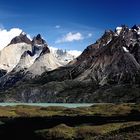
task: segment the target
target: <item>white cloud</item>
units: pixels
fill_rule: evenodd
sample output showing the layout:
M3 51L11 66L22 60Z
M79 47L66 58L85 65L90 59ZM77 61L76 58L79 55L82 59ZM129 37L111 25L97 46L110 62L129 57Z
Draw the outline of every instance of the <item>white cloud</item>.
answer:
M0 50L7 46L14 37L19 35L22 31L21 29L17 28L13 28L9 30L4 29L0 28Z
M59 25L56 25L55 28L58 29L62 26Z
M88 37L92 37L92 33L90 33L89 32Z
M82 34L78 32L76 33L68 32L70 33L68 33L60 39L57 40L56 43L60 43L69 42L81 40L85 39L84 38Z

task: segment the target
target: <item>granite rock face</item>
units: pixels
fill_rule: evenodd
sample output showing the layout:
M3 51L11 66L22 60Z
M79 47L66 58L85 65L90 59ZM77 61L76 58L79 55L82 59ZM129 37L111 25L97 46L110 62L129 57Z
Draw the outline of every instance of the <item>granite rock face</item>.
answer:
M41 75L43 72L52 70L60 66L62 66L55 56L51 53L45 40L43 40L40 34L39 34L32 39L34 40L30 41L27 37L26 34L21 33L20 35L12 39L11 43L1 51L0 58L0 68L6 70L7 72L7 74L6 74L0 78L0 89L3 90L7 89L11 87L17 83L17 82L22 80L23 78L26 79L32 79L33 77Z

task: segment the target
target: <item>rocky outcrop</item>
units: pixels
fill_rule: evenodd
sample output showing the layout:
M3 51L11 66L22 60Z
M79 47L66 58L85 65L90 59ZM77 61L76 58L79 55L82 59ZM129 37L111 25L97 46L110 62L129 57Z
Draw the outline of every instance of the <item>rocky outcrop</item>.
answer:
M28 72L32 74L34 78L34 76L40 75L44 72L53 70L61 66L62 66L56 57L51 53L41 53L41 54L35 61L28 70Z
M71 77L76 78L79 80L93 80L99 84L100 85L110 84L110 82L115 84L124 83L134 82L134 84L139 82L138 78L137 78L140 72L139 53L139 46L140 42L139 41L140 37L138 33L138 31L134 33L134 29L130 29L125 26L121 26L121 30L119 35L117 29L115 32L111 31L106 31L105 33L95 44L91 45L85 49L83 53L78 57L76 62L73 64L74 66L73 70L71 72Z
M0 68L5 70L9 72L12 71L13 68L17 65L20 60L21 57L24 52L28 50L32 50L32 46L30 44L22 43L19 43L15 44L11 44L6 47L2 50L1 49L0 56Z
M32 42L31 41L23 31L19 36L17 36L11 40L10 44L8 46L12 44L22 43L31 44Z
M17 71L17 72L21 70L26 70L33 65L33 64L37 58L41 57L39 56L47 53L50 53L50 51L47 44L46 45L45 39L44 41L39 33L37 36L33 38L32 43L32 49L30 50L25 51L22 55L19 62L13 70L13 71Z
M41 44L39 45L46 44L46 41L43 39L42 38L40 34L39 34L33 38L32 43L33 45L38 44L38 45Z
M124 83L131 82L138 83L137 78L137 77L140 73L140 66L139 64L133 55L125 50L123 46L125 46L125 42L123 45L123 39L120 37L116 37L118 38L114 38L109 44L98 50L96 54L93 56L95 57L92 62L91 66L84 72L83 71L82 75L78 76L78 79L81 80L91 79L96 81L101 85L108 84L111 82L115 84L116 83Z
M44 41L39 33L36 37L34 37L30 46L30 48L23 49L23 47L19 45L22 43L11 44L15 49L11 51L13 51L13 54L16 48L20 50L20 52L17 52L16 57L12 55L12 56L9 57L9 63L10 65L12 60L15 61L15 59L17 60L8 72L7 74L0 78L0 89L3 90L10 88L18 82L22 80L22 79L27 80L31 79L42 74L43 72L52 70L60 66L62 66L54 55L51 53L45 40ZM10 46L6 47L7 51L7 54L9 53L8 51L12 49L10 44ZM28 46L30 44L23 43ZM19 38L21 38L22 35L21 34ZM17 36L16 38L18 38Z
M0 77L4 76L7 72L6 70L1 69L0 72Z
M39 33L37 36L33 38L32 42L33 48L31 53L27 52L33 56L37 56L36 59L35 59L33 64L28 68L26 77L24 77L28 79L30 77L32 78L36 76L40 75L44 72L46 71L50 71L59 67L63 65L59 62L59 61L53 54L48 47L48 46L45 40L44 41Z

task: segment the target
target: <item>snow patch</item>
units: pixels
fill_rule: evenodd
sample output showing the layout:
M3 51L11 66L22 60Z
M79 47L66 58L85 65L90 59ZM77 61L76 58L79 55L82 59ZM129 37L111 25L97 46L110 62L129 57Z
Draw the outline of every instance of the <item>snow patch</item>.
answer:
M125 47L123 47L123 49L125 52L129 52L129 50Z
M138 27L138 29L137 34L140 35L140 27Z
M113 39L110 39L107 43L106 45L108 45L111 41Z
M42 47L44 45L40 44L34 44L34 46L38 47Z
M122 27L117 27L116 30L117 34L119 35L122 30Z
M134 29L135 32L138 32L136 31L138 30Z

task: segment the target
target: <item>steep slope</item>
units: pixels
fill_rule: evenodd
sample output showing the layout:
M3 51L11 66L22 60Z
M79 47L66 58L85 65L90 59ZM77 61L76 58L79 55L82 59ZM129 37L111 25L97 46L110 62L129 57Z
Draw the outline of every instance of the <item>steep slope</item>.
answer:
M87 47L79 57L71 62L67 65L59 68L52 71L43 73L40 77L34 79L29 82L26 81L17 83L16 87L8 91L7 94L3 94L2 101L9 101L36 102L139 102L140 100L140 64L140 27L136 25L130 28L124 25L116 28L115 31L107 30L102 37L93 44ZM34 68L38 66L36 65Z
M83 52L73 63L71 61L71 64L68 69L69 72L64 73L63 77L67 79L67 78L69 74L70 79L74 79L82 81L84 80L93 81L100 85L110 84L110 82L118 84L119 83L132 83L130 82L138 83L138 77L140 70L139 58L140 38L139 31L135 31L135 29L130 29L125 26L121 26L123 27L117 28L116 28L115 32L114 32L110 30L106 31L104 35L100 39L96 41L96 43L91 45L86 48ZM55 78L61 81L63 79L58 77ZM44 78L48 83L48 80L46 80L51 78L51 76L48 78ZM51 75L56 74L53 71ZM119 32L118 31L119 28Z
M22 55L19 62L14 69L14 71L26 70L27 69L31 66L40 55L43 51L47 52L49 53L50 51L47 44L46 45L45 39L44 41L39 33L36 37L34 37L31 43L32 45L32 49L30 50L25 51Z
M44 53L46 54L42 54L38 57L40 58L37 58L33 64L28 70L28 72L32 73L34 75L40 75L44 72L46 71L50 71L59 67L62 66L56 57L51 53Z
M17 83L19 81L24 80L28 80L33 78L42 74L43 72L52 70L60 66L62 66L61 65L57 59L57 58L54 57L52 53L51 53L45 40L44 41L39 33L37 36L33 38L32 42L30 42L31 45L31 49L29 50L24 51L19 61L15 67L9 72L5 75L1 77L0 82L0 89L3 90L7 89L11 87ZM19 37L15 37L18 39L12 39L14 40L18 40L20 43L20 41ZM20 47L19 44L18 42L17 46ZM16 42L12 41L10 42L14 43ZM27 39L24 41L27 42ZM18 53L17 55L19 55ZM23 39L22 40L23 42Z
M125 51L123 45L124 47L123 40L119 37L118 37L114 39L110 43L96 53L96 55L93 62L92 61L92 65L83 73L77 78L80 80L92 79L98 82L100 86L111 82L112 83L123 83L132 82L136 83L137 82L136 79L140 71L140 66L138 62L136 60L134 56L130 53Z
M10 44L2 50L1 49L0 56L0 68L6 70L8 72L9 72L17 65L19 61L21 56L25 51L30 50L32 49L31 42L27 37L25 34L21 33L20 35L11 40Z
M38 75L41 75L43 72L52 70L57 68L63 65L58 61L58 60L53 54L48 47L48 46L45 41L45 39L44 41L41 37L41 35L37 35L37 37L33 38L33 41L32 41L34 48L39 47L43 48L42 49L42 50L38 48L38 50L41 50L40 54L38 53L39 55L32 65L30 66L28 70L27 70L29 75L33 75L31 76L34 77Z
M18 64L17 64L13 70L14 71L18 72L18 71L22 70L26 70L27 69L33 64L35 60L38 56L38 55L31 56L29 52L30 51L25 51L22 55Z

